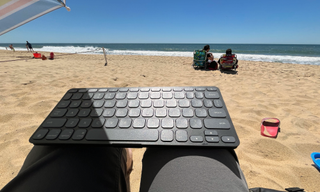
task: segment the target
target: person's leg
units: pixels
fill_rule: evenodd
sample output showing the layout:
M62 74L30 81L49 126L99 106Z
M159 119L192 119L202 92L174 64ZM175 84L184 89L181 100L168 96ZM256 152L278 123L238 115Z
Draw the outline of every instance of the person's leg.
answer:
M170 148L148 148L144 154L143 163L143 167L141 179L140 192L152 191L163 192L172 191L195 192L193 191L202 192L212 191L219 192L248 192L248 188L243 174L239 166L236 155L233 150L221 149L178 148Z
M127 151L122 148L117 148L102 146L86 146L82 145L72 146L34 146L27 157L18 175L3 188L1 192L14 192L22 191L26 192L43 191L47 192L68 191L86 192L91 191L130 191L128 176L127 163Z

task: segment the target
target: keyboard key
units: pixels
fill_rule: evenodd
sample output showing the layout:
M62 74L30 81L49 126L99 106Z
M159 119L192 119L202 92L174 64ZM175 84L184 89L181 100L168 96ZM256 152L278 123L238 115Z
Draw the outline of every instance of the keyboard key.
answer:
M90 112L91 114L91 109L81 109L78 115L78 117L85 117L89 116Z
M153 105L155 108L159 108L164 107L164 100L155 100L153 101Z
M105 101L104 107L109 108L113 108L115 106L116 102L115 100L109 100Z
M140 115L140 109L138 108L134 108L136 109L130 109L128 114L130 118L131 117L139 117Z
M179 107L185 108L190 107L190 101L186 99L182 99L184 100L179 100Z
M158 128L160 123L159 124L159 119L155 118L152 118L147 120L148 122L147 123L147 127L152 129L153 128Z
M56 106L59 108L67 108L69 106L70 102L71 101L63 101L59 102L60 103Z
M213 104L211 100L208 100L207 99L203 100L203 102L204 106L208 108L212 108L213 106Z
M78 100L82 98L83 94L84 93L77 93L73 94L73 95L71 99L74 100Z
M128 93L121 92L116 94L116 99L121 100L121 99L125 99L126 98L126 94Z
M164 92L162 96L163 99L172 99L173 97L172 93L170 92Z
M61 131L61 129L52 129L52 131L51 129L47 135L46 136L47 141L48 140L52 140L56 139L59 135Z
M187 131L183 130L177 130L176 133L176 140L179 142L186 142L188 139L188 135Z
M158 108L160 109L156 109L156 117L166 117L167 115L167 110L164 108Z
M90 100L82 102L81 107L83 108L87 108L91 107L92 103L92 101L88 101Z
M217 92L210 92L206 91L204 95L205 95L205 98L210 99L219 99L220 96L219 95Z
M198 108L202 107L203 106L202 101L197 99L193 99L191 102L192 106Z
M68 119L60 118L49 118L47 119L46 119L42 125L42 127L47 128L59 128L63 127L63 126L67 120Z
M188 92L193 91L195 90L192 88L186 87L188 88L184 88L184 90Z
M203 141L203 137L201 136L191 136L190 139L191 142L200 143L204 142Z
M68 100L74 95L71 93L67 93L67 95L66 93L62 99L64 100Z
M145 124L145 119L143 118L136 118L138 119L134 119L133 123L133 127L136 128L144 128Z
M110 87L109 92L117 92L119 90L116 88L111 88Z
M186 98L191 99L195 98L194 97L194 93L192 92L187 92L186 94Z
M151 100L147 99L149 100L141 100L140 102L140 106L144 108L148 108L151 107L152 103Z
M87 131L86 129L78 129L78 131L77 129L72 137L73 140L82 140L84 137Z
M127 105L128 101L126 100L121 100L117 101L116 107L121 108L125 108Z
M93 103L93 107L96 108L101 108L104 104L104 100L97 100L99 101L94 101Z
M174 124L173 119L169 118L165 118L161 120L161 124L163 128L173 128Z
M116 115L115 113L116 117L121 117L119 118L123 117L126 117L128 112L128 109L117 109L116 111Z
M105 109L103 113L103 117L113 117L115 113L116 110L114 109Z
M95 141L127 141L149 141L154 142L158 140L159 138L159 134L158 130L153 129L155 130L149 129L151 130L137 129L128 129L130 130L124 129L109 129L105 130L97 129L91 129L86 136L86 139L90 141L90 140Z
M83 118L85 119L81 119L78 125L79 128L88 128L90 125L92 121L92 119L90 118Z
M67 128L73 128L77 126L77 125L80 120L77 118L71 118L70 120L69 118L65 126Z
M84 100L88 100L92 98L94 94L95 93L85 93L83 97L81 98Z
M91 114L89 115L92 117L100 117L102 115L103 111L104 110L99 108L97 109L92 110Z
M169 142L173 141L173 131L171 130L162 130L161 133L161 140L165 142Z
M127 88L121 88L120 87L119 92L128 92L130 90Z
M201 119L196 118L192 118L188 121L190 121L190 127L194 129L201 129L202 127L202 123Z
M206 130L205 132L205 136L218 136L218 132L214 130Z
M204 119L204 124L206 128L211 129L228 129L230 128L230 124L229 124L228 120L224 119Z
M66 117L73 117L77 116L77 115L79 111L79 109L69 109L69 110L66 115Z
M44 138L45 136L49 131L49 129L40 129L36 131L32 138L36 140L40 140Z
M73 129L67 129L63 130L59 137L60 140L66 140L70 139L74 131Z
M134 92L130 92L129 94L128 92L127 99L136 99L138 95L138 93Z
M215 87L211 87L207 88L207 91L217 91L217 88Z
M70 107L73 108L78 108L82 102L83 101L78 100L76 101L72 101ZM90 103L91 103L91 102L90 101Z
M180 109L175 108L173 109L169 109L169 116L172 117L180 117L181 116Z
M120 119L119 123L119 127L122 128L129 128L131 126L131 122L132 122L131 118L123 118L125 119Z
M197 87L196 90L197 91L205 91L205 88L201 87Z
M188 108L187 109L183 109L182 112L182 113L184 117L193 117L194 115L194 111L192 109Z
M213 108L215 109L209 109L209 113L210 117L220 117L221 118L226 117L226 114L224 110L223 109L219 109Z
M214 103L215 107L220 108L224 107L223 106L222 102L219 100L214 100Z
M104 99L109 100L113 99L115 97L115 93L106 93Z
M166 102L166 106L170 108L173 108L177 106L177 104L176 100L170 99L172 100L167 100Z
M67 110L68 109L56 109L52 111L50 115L50 117L62 117L66 114Z
M195 113L197 117L199 117L203 118L207 117L208 113L207 115L207 110L205 109L195 109Z
M177 99L184 99L185 97L184 93L182 92L175 92L174 94L174 98Z
M106 128L115 128L116 127L118 123L118 119L116 118L110 118L112 119L107 119L105 125Z
M160 92L153 92L150 94L150 98L153 99L160 99L161 97L161 96Z
M149 93L147 92L140 92L139 94L139 98L142 99L148 99L149 97Z
M149 108L145 109L143 109L142 112L142 116L145 117L152 117L153 115L153 109Z
M222 138L221 138L223 142L228 143L234 143L235 142L235 138L232 136L222 136Z
M131 108L135 108L139 107L139 105L140 101L138 100L131 100L128 102L128 106Z
M182 129L186 129L188 126L188 120L183 118L180 118L176 119L176 127Z
M102 89L99 89L98 92L107 92L108 89L104 89L106 88Z
M196 91L195 96L197 99L202 99L204 96L202 92L197 92Z
M218 143L220 141L219 137L215 136L206 136L205 138L207 142L212 143Z
M94 119L91 125L92 128L99 128L103 127L104 123L105 123L105 119L103 118L96 118L98 119Z
M89 89L88 92L93 93L97 92L99 90L97 89Z
M103 98L104 97L104 93L95 93L93 97L94 100L99 100Z

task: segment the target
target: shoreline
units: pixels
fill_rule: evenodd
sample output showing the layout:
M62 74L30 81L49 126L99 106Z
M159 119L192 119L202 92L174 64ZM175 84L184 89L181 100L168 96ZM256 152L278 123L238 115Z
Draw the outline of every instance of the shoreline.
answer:
M107 55L108 65L104 66L105 61L103 55L70 54L71 55L57 53L54 60L32 59L32 54L25 51L13 51L0 50L0 107L3 111L0 115L0 123L2 131L0 135L0 189L18 173L26 156L33 146L27 141L68 89L72 88L99 87L127 87L188 86L219 86L240 140L240 146L235 150L249 187L262 187L283 190L288 187L298 187L303 188L307 191L317 191L320 186L318 182L320 178L319 171L314 167L310 156L312 152L320 151L320 91L320 66L314 65L259 62L239 60L238 74L231 74L226 72L195 70L191 67L192 57L150 56L124 55ZM267 117L275 117L280 119L281 132L276 140L260 136L260 125L261 119ZM133 192L139 191L139 185L144 148L133 148L134 170L131 175L131 187ZM7 62L1 62L12 58L22 60ZM48 57L50 52L42 52Z

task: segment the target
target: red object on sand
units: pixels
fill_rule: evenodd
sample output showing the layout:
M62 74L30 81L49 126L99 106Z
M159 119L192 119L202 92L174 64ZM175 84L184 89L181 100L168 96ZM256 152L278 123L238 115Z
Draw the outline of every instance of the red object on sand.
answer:
M52 52L51 51L49 59L53 60L54 58L54 53Z
M263 118L261 124L261 135L266 137L277 138L278 132L280 132L280 120L276 118Z
M37 53L33 53L35 59L36 58L42 58L41 54L36 52Z

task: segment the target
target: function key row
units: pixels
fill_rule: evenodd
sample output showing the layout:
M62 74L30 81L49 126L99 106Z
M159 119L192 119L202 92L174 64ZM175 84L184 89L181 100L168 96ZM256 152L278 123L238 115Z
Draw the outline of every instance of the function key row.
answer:
M178 100L173 99L165 100L151 100L149 99L145 100L141 100L135 99L137 100L97 100L93 101L89 100L83 100L85 101L78 100L70 101L70 100L58 102L57 108L80 108L78 107L85 108L91 108L89 107L98 108L103 108L101 107L110 108L115 108L113 107L122 108L128 107L131 108L136 108L140 107L145 108L152 108L150 107L159 108L167 107L170 108L177 108L175 107L187 108L191 107L200 108L204 106L208 108L213 108L214 106L217 108L222 108L223 106L221 100L210 100L204 99L206 100L192 99L191 101L186 99Z
M139 88L100 88L82 89L72 89L67 92L72 93L77 93L75 92L84 93L89 92L87 93L106 92L140 92L150 92L148 91L155 92L161 92L159 91L168 92L173 91L177 92L186 91L188 92L193 91L217 91L217 88L215 87L194 87L196 88L190 87L174 87L176 88L165 87L159 88L161 87L155 87L149 88L145 87L141 87Z
M175 93L169 92L150 92L152 93L146 92L128 92L130 93L122 92L114 93L110 92L106 93L68 93L64 95L63 100L78 100L82 99L87 100L91 99L95 100L99 100L103 99L107 100L118 99L116 100L130 99L128 100L137 99L174 99L186 99L184 98L191 99L195 99L193 98L202 99L204 98L209 99L219 99L220 97L219 93L217 92L212 92L206 91L204 92L173 92Z

